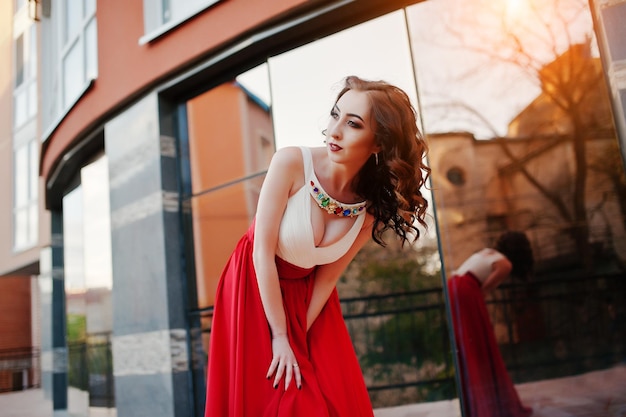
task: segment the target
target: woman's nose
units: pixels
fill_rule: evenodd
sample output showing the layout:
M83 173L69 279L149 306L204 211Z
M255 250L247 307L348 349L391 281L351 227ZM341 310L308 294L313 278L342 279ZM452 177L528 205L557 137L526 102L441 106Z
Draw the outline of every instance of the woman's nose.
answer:
M335 123L331 123L328 128L328 135L331 137L336 138L340 137L340 123L336 122Z

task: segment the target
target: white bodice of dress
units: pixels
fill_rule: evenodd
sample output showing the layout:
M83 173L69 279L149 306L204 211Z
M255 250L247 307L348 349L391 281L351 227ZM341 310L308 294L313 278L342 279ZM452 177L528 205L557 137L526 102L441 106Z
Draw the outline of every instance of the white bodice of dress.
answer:
M462 265L452 274L457 275L462 275L469 271L478 279L482 284L492 272L492 268L493 263L505 257L503 254L492 249L487 248L474 253L462 263Z
M308 188L311 181L319 185L319 181L315 175L310 148L300 147L302 153L304 169L304 184L298 191L289 198L280 226L278 240L277 255L286 261L303 268L310 268L317 265L332 263L345 254L353 244L365 220L365 214L358 215L349 231L339 240L327 246L321 247L315 246L313 228L311 222L312 196Z

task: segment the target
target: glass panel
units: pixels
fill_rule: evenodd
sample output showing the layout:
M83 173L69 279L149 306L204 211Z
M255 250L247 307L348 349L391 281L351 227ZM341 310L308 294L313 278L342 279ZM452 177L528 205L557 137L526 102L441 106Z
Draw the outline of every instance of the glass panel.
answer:
M169 0L161 0L162 16L162 23L166 23L170 21L172 18L172 12L171 1Z
M115 415L111 409L115 407L113 368L111 343L113 326L111 238L109 191L108 159L104 156L81 170L81 183L83 187L84 229L84 265L87 316L86 321L86 356L89 379L89 411L91 416L100 415Z
M263 64L189 101L186 106L190 160L190 173L183 173L184 177L191 176L191 190L192 196L188 197L192 216L187 218L190 233L187 239L189 250L194 252L189 257L195 259L195 281L189 283L194 292L195 309L201 310L193 312L190 320L194 326L203 329L203 333L197 333L205 353L208 351L209 332L212 316L207 311L213 305L215 292L221 271L237 242L249 227L256 211L259 190L270 160L275 151L273 134L267 65ZM201 371L198 378L203 381L206 363L194 363L193 368Z
M270 104L252 91L267 91L267 77L261 78L244 77L240 80L223 84L189 101L187 105L192 175L192 190L194 194L219 186L231 181L265 170L274 151L273 129L270 113Z
M104 306L110 314L110 291L112 287L111 235L110 222L108 172L107 157L103 157L82 169L81 176L84 198L84 237L85 279L89 289L101 289L108 292L107 301ZM100 317L98 322L88 320L88 333L112 332L111 316L106 317Z
M28 234L27 245L31 246L37 243L38 237L38 225L39 215L37 201L31 203L28 209Z
M68 414L75 416L88 416L89 392L89 378L87 364L86 342L87 338L87 292L85 278L83 189L80 185L63 198L63 221L64 273L66 300L66 324L68 355Z
M163 23L166 23L170 21L176 22L181 21L191 16L195 13L217 2L219 0L162 0L163 14Z
M28 210L25 208L23 208L15 211L14 238L14 247L17 249L21 249L28 245Z
M69 0L65 0L63 4L64 10L65 11L64 43L72 42L73 38L79 33L82 27L83 17L83 1Z
M29 143L28 147L29 157L28 174L29 182L28 193L28 197L30 201L38 199L38 188L39 184L38 169L38 141L35 139Z
M28 150L28 146L23 146L15 150L15 154L14 179L15 183L14 187L15 199L15 207L23 207L28 203L29 197L29 171L28 167L29 163Z
M27 98L27 90L21 89L20 91L14 94L14 119L15 127L19 127L23 125L27 119L27 107L28 103Z
M37 107L38 103L37 96L38 91L37 90L37 85L36 81L31 81L28 86L27 92L25 91L20 95L26 98L26 94L28 94L27 103L28 108L27 111L27 117L24 117L29 119L33 117L37 114Z
M24 48L24 35L21 33L15 41L15 88L19 87L24 82L25 74L25 70L24 66L25 61Z
M607 91L587 3L554 1L496 2L485 0L445 0L422 2L407 9L425 127L430 146L429 157L447 281L450 313L454 324L459 375L467 415L502 415L527 416L531 406L535 415L605 415L626 406L622 388L626 382L626 369L622 363L626 353L626 330L617 318L626 316L626 277L622 266L626 255L626 209L624 169L618 148ZM533 257L522 256L529 244Z
M37 77L37 62L38 58L37 41L37 25L31 24L29 30L29 47L28 56L29 78L34 79Z
M106 157L102 157L81 169L81 185L66 195L63 200L64 266L66 299L69 391L68 396L68 410L73 416L110 415L111 408L115 408L111 343L112 329L112 288L111 243L108 167Z
M256 211L256 203L258 199L258 194L264 175L207 193L192 198L193 228L197 281L198 303L199 308L205 308L213 305L215 292L222 270L237 243L249 227ZM210 327L210 318L202 323L204 329ZM208 347L208 334L203 344Z
M94 15L96 10L96 0L85 0L85 12L84 17L90 17Z
M371 242L357 255L337 284L345 318L375 409L428 401L445 400L454 396L453 366L448 339L436 236L433 232L423 236L416 247L403 249L391 236L385 249ZM403 11L397 11L269 59L274 124L278 148L296 145L323 146L322 130L326 127L330 111L344 77L354 74L366 79L382 79L398 86L407 92L415 108L419 108L417 100L407 31Z
M87 26L85 30L85 48L86 64L86 68L85 79L93 79L97 78L98 69L97 54L97 27L96 20L94 17Z
M321 132L326 126L331 108L341 80L346 76L354 74L367 79L383 79L405 90L415 105L416 97L414 80L403 13L399 11L379 18L269 59L273 104L273 113L277 148L294 145L321 146L324 138ZM294 76L294 74L306 74L306 76ZM317 70L311 71L314 66Z
M85 75L84 66L85 64L81 46L83 45L80 39L76 42L75 42L63 60L63 106L66 107L76 100L85 84L84 73Z

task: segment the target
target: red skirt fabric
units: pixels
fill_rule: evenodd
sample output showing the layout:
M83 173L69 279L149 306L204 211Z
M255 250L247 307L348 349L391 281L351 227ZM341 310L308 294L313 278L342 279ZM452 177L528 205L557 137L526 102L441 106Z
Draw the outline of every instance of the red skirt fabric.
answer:
M469 272L461 276L453 276L448 282L448 291L457 348L457 353L466 417L529 417L532 413L532 409L522 405L517 392L507 371L496 341L491 321L486 306L479 281Z
M283 380L277 389L272 388L273 379L265 379L272 358L271 335L259 294L252 258L254 223L240 241L224 270L217 290L211 334L207 374L207 391L205 417L373 417L372 407L355 352L344 322L336 289L332 294L318 318L307 333L306 314L313 287L315 269L303 269L278 258L276 260L287 321L287 332L302 374L302 389L298 390L293 382L285 392Z

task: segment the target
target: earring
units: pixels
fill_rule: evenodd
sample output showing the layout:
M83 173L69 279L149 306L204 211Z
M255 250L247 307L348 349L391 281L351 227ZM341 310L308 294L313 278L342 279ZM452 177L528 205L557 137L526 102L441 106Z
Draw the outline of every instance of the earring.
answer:
M379 164L379 160L378 153L373 154L375 155L375 162L377 166Z

